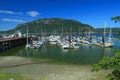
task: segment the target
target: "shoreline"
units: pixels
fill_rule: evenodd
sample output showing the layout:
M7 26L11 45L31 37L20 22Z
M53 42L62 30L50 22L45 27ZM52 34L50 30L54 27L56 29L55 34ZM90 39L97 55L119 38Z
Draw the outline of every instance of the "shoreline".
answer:
M35 64L28 64L19 66L11 67L2 68L0 69L0 73L12 73L21 74L22 76L27 77L31 80L105 80L105 75L110 72L108 71L102 71L98 73L96 72L91 72L91 66L89 65L74 65L64 64L60 64L44 63L37 63ZM17 61L15 61L15 57L11 56L12 57L5 57L4 59L0 57L0 64L2 60L2 62L11 62L15 64L15 62L19 63L23 62L24 63L28 63L32 62L31 60L21 57L16 57ZM27 60L24 62L22 61ZM7 63L5 63L6 66Z

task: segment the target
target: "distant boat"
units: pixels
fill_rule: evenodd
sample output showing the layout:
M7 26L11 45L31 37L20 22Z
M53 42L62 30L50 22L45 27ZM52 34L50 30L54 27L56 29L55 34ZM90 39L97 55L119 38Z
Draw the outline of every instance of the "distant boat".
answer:
M64 49L73 49L75 47L71 45L70 45L68 41L61 41L60 44L63 50Z
M32 44L31 48L37 49L38 48L42 47L43 43L42 41L38 40L34 40L33 42L32 40Z

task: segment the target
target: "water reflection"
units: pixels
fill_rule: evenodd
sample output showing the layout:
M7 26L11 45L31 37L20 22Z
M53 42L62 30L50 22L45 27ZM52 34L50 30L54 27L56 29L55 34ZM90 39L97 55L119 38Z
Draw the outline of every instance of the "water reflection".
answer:
M77 64L92 64L96 63L101 60L104 56L112 56L113 54L113 52L111 48L105 48L97 47L93 45L89 46L91 45L80 45L80 48L78 49L74 49L62 50L58 45L54 45L46 44L48 45L44 45L41 49L28 49L24 48L24 46L18 48L12 49L4 53L4 54L8 56L9 55L10 57L10 55L26 57L27 58L38 58L51 59L56 62L68 63Z

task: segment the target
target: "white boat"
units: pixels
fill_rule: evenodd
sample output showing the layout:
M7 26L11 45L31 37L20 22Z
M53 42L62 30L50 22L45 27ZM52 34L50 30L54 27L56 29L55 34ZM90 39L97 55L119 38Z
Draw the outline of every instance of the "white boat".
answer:
M68 44L70 43L64 43L64 41L61 45L63 49L73 49L74 47L75 46Z
M95 45L93 44L97 43L96 36L92 36L91 44Z
M111 42L105 42L104 45L104 47L112 47L114 44Z
M37 42L37 40L35 41L36 40L32 41L32 48L36 49L41 47L43 44L43 42L38 40Z
M57 44L58 38L58 36L51 35L50 37L49 35L49 40L50 44Z
M65 42L61 42L61 47L64 49L69 49L69 43Z
M75 47L72 45L73 44L68 41L64 39L62 40L58 40L58 42L62 49L73 49Z
M82 44L89 44L89 42L87 38L83 38L81 41Z
M78 49L79 47L79 45L77 44L75 44L73 45L74 49Z
M72 44L75 49L78 49L79 47L79 42L73 41L72 40Z
M28 44L24 47L29 48L32 46L29 44Z

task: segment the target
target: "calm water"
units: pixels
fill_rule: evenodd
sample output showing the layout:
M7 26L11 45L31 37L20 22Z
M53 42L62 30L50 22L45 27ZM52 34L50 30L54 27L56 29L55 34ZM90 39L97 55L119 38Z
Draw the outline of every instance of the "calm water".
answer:
M120 49L120 41L116 40L114 41L115 45L113 48L105 48L97 47L93 45L92 46L84 45L80 45L80 48L79 49L75 49L63 50L57 45L52 45L48 44L43 46L42 48L38 49L26 49L24 48L26 47L22 46L15 48L1 54L3 55L0 56L20 56L28 58L34 58L38 59L39 58L48 59L52 59L54 63L55 62L66 63L70 64L68 63L73 64L93 64L98 62L105 56L113 56L114 54L113 49Z

